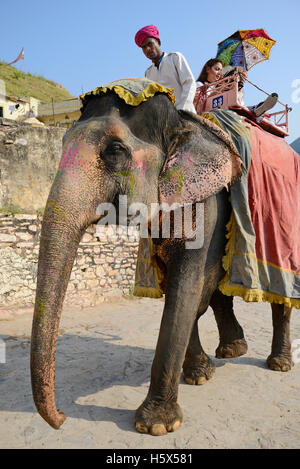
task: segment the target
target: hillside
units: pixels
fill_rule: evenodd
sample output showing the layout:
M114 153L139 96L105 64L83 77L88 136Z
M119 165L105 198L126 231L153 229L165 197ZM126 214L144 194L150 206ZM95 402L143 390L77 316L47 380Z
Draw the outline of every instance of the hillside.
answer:
M6 89L5 93L9 96L23 97L27 97L31 96L45 102L51 102L53 97L55 102L61 101L73 98L73 96L64 88L60 85L50 80L48 80L43 77L22 72L12 66L8 65L4 62L0 62L0 79L5 82ZM2 92L2 85L1 90Z
M291 142L291 147L300 155L300 137L294 141L293 142L292 144Z

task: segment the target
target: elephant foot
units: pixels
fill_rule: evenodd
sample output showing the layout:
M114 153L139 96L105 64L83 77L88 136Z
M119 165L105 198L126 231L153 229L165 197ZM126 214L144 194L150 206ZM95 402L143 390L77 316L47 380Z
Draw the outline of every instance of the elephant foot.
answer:
M203 354L199 357L190 357L185 359L183 366L183 371L182 375L184 380L187 384L194 385L202 385L212 377L215 371L215 365L212 361L206 354Z
M273 355L271 354L267 359L267 365L271 370L284 372L289 371L291 370L292 366L294 366L291 355L289 354L283 354Z
M236 340L235 340L230 343L220 343L218 347L215 352L215 356L219 359L224 358L233 358L241 356L247 353L248 348L247 343L245 339L238 339Z
M174 432L181 424L183 417L179 404L176 402L159 402L153 401L147 398L141 406L137 409L135 419L135 426L137 431L141 433L149 433L154 436L160 436L168 433L169 432Z

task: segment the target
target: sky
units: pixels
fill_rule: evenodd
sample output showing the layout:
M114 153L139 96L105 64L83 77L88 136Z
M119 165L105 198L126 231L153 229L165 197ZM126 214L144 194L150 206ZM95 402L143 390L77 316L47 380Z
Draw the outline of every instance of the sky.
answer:
M137 30L148 24L155 24L159 29L163 52L179 51L185 56L196 79L205 62L216 55L218 43L239 29L251 29L264 28L271 38L277 41L270 54L270 60L258 64L249 71L249 80L268 92L278 92L280 101L290 105L294 110L289 114L290 136L286 139L290 143L300 136L300 56L299 52L300 0L212 0L143 0L79 0L0 0L1 30L0 60L10 62L16 58L23 47L25 58L14 66L20 70L45 77L59 83L75 96L117 79L127 77L143 77L145 70L151 63L143 54L142 50L135 45L134 37ZM254 105L267 97L247 83L245 89L245 105ZM275 110L281 110L279 104Z

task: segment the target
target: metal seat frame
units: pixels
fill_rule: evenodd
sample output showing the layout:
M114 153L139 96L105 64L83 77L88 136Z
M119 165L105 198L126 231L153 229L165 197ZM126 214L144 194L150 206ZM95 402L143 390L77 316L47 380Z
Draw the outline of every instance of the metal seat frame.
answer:
M219 80L213 83L205 84L197 88L194 100L194 103L197 113L200 114L217 109L230 109L240 114L257 123L255 115L245 106L239 103L238 88L238 84L240 80L240 76L239 72L234 72L234 74ZM271 113L265 113L262 121L258 125L264 129L276 135L284 137L289 136L289 124L288 113L292 110L289 106L278 101L278 103L284 108L279 111ZM252 83L247 80L252 86Z

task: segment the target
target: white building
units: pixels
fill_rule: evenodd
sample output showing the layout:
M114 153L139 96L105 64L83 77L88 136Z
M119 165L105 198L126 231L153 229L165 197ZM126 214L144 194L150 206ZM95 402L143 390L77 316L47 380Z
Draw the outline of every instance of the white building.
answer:
M8 96L0 93L0 117L8 119L16 120L20 121L30 117L36 117L38 113L39 100L33 97L23 98Z
M0 79L0 118L10 119L18 121L23 121L33 123L40 123L42 125L56 125L69 127L75 121L80 117L80 109L82 104L80 98L74 98L59 102L45 103L33 97L19 97L9 96L6 94L4 81Z

